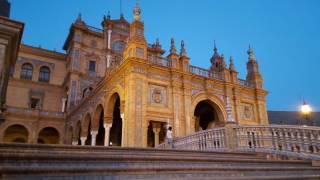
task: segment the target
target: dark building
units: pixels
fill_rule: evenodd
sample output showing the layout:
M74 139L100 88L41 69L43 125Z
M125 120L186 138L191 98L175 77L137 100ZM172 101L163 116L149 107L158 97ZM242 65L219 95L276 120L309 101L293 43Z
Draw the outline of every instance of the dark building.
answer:
M2 16L9 17L10 15L10 2L9 4L8 0L0 0L0 16Z
M268 116L270 124L274 124L293 125L302 125L300 124L306 125L310 125L314 123L314 125L319 126L320 126L320 112L312 112L307 119L300 112L290 111L268 111Z

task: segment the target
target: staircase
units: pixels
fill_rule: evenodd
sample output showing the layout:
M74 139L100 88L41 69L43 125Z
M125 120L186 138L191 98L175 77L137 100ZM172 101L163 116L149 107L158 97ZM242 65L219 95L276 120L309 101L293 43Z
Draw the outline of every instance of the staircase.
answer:
M280 179L320 179L320 167L312 166L312 161L302 160L268 160L265 154L228 152L207 152L179 150L155 149L131 148L87 147L73 146L43 145L14 144L0 144L0 179L21 179L25 180L44 179L146 179L185 179L189 180L200 179Z

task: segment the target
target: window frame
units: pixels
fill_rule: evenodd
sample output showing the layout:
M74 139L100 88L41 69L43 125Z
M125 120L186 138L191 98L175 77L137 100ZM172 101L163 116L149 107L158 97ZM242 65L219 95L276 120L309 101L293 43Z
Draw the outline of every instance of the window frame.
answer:
M34 69L32 64L30 63L24 63L23 65L22 63L20 75L20 79L27 80L32 80L33 76L33 69Z
M38 80L39 82L48 83L50 82L51 72L50 68L46 66L41 66L43 67L40 67L39 71L39 75ZM46 72L42 71L44 70L48 70Z

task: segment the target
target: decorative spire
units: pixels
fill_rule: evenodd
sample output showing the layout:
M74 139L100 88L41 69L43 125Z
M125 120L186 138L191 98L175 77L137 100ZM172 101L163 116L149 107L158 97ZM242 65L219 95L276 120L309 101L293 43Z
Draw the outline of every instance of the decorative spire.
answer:
M83 14L79 13L77 18L75 22L76 23L81 24L85 24L82 19L82 15Z
M234 63L234 60L232 56L230 56L230 60L229 69L231 71L236 71Z
M222 52L221 57L222 68L225 69L227 66L225 62L225 58L223 53Z
M176 54L176 51L174 38L171 38L171 45L170 50L170 54Z
M108 11L107 18L109 21L111 18L110 11Z
M249 48L247 52L249 56L249 60L255 60L254 53L254 52L250 45L249 44Z
M82 15L83 14L79 13L77 18L76 21L77 22L82 22Z
M141 19L140 14L141 16L141 10L138 3L138 0L136 0L136 5L134 9L134 21L140 21Z
M214 53L217 53L218 51L218 50L216 46L216 41L214 39Z
M181 44L180 56L187 56L187 53L185 47L184 41L182 39Z

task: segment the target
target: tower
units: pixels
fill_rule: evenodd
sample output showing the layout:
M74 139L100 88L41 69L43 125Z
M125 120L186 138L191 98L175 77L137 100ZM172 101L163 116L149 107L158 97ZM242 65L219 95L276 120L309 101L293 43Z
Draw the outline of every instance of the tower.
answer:
M256 88L262 88L263 84L263 80L261 75L259 71L258 63L255 58L253 49L249 46L249 48L247 52L249 57L248 56L247 69L247 75L246 80L252 84Z
M0 0L0 16L8 17L9 19L10 13L10 2L9 4L8 0Z
M125 59L129 57L135 57L143 59L147 59L147 44L146 40L144 36L144 24L141 20L141 10L137 1L134 10L134 15L132 23L130 25L130 34L127 47L124 53Z
M221 72L226 68L226 64L225 63L223 54L221 55L219 55L217 47L216 48L216 44L214 41L214 53L210 60L211 62L211 71L217 72Z

